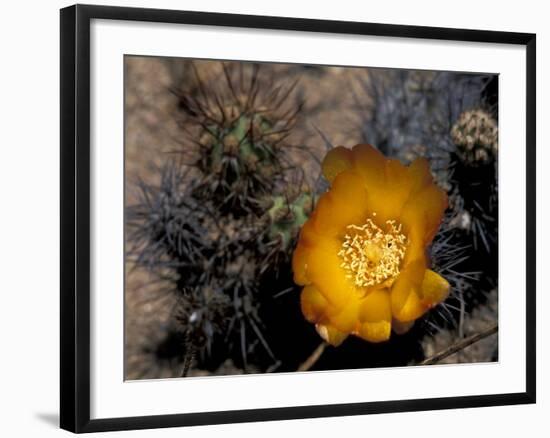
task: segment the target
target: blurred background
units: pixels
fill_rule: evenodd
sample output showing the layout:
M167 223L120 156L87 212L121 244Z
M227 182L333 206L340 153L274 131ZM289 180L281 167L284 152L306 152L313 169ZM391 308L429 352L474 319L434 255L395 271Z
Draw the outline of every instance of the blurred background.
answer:
M313 326L305 321L299 308L299 288L292 283L290 259L299 229L327 184L320 176L319 164L327 150L340 144L348 147L365 142L406 163L421 155L429 158L436 181L450 194L450 208L432 249L432 263L452 283L453 291L447 302L432 311L408 333L381 344L373 344L351 337L338 348L327 347L307 368L317 370L414 365L497 322L498 148L498 75L441 72L226 62L127 56L125 62L126 281L125 288L125 376L129 379L295 371L308 361L321 342ZM444 359L446 363L498 361L498 335L494 334Z

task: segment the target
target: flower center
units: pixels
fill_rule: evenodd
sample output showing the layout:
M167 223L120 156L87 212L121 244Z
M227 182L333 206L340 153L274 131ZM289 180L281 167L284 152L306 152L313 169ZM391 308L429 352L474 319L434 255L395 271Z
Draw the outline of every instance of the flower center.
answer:
M357 287L366 287L380 284L387 280L392 280L400 273L400 265L405 253L407 239L405 235L401 233L402 226L391 220L386 221L385 231L377 225L369 218L364 225L358 226L354 224L347 226L341 249L338 253L342 260L341 266L347 271L347 277L353 280Z

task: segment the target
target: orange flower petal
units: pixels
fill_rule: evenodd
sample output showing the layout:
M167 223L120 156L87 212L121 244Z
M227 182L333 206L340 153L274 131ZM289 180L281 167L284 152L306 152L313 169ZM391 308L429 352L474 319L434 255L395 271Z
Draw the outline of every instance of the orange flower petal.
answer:
M332 183L338 174L347 169L351 167L352 163L352 154L350 150L341 146L339 146L330 150L329 150L322 163L322 170L323 174L328 181Z
M424 306L419 296L418 288L411 288L409 293L407 294L403 305L400 307L398 312L394 313L394 318L402 322L410 322L415 320L422 316L428 309L426 306Z
M431 270L427 269L424 276L421 289L421 295L423 304L427 307L433 307L443 301L448 297L450 290L450 285L447 280L437 273Z
M343 308L355 290L353 283L346 277L346 273L340 265L341 261L337 254L341 245L338 240L325 238L317 243L316 247L309 252L307 266L307 276L310 281L316 285L319 290L332 306L339 310Z
M316 329L321 338L333 346L338 346L348 337L348 333L344 333L329 325L317 324Z
M316 210L310 217L310 219L305 222L300 231L299 242L298 246L306 247L310 249L314 247L320 241L325 237L316 231L313 224L318 214Z
M424 242L424 233L422 230L425 228L422 228L409 233L408 232L408 237L409 241L403 261L402 266L406 267L412 262L418 260L426 260L426 245Z
M301 293L300 300L302 312L307 320L312 323L318 323L323 319L328 303L324 297L315 286L309 285L304 287Z
M383 187L375 191L368 191L370 205L376 215L379 224L382 224L389 220L396 220L398 219L409 196L411 189L411 182L407 168L398 161L398 160L386 160L385 172L386 176L386 183Z
M428 181L427 177L432 177L428 170L427 176L423 160L421 160L411 168L403 165L399 160L386 158L377 150L369 145L358 145L353 148L353 169L362 176L368 195L368 204L370 212L376 213L376 222L381 225L388 220L394 220L398 219L411 193L411 189L421 186Z
M362 299L359 314L359 319L361 323L358 334L362 338L371 342L382 342L389 339L391 332L391 324L392 316L390 295L387 289L377 289L370 292Z
M371 322L366 322L362 324L358 333L361 338L366 340L370 342L377 343L386 341L390 338L391 334L391 321L385 321Z
M388 289L375 289L370 292L361 300L359 318L361 322L377 322L382 320L391 321L392 316L390 295Z
M330 247L334 247L335 241L333 239L316 232L313 226L311 217L302 227L296 249L294 251L292 261L292 267L294 275L294 281L300 285L305 285L312 282L307 273L309 256L314 251L316 247L320 246L323 248ZM317 214L315 212L312 217Z
M332 326L342 332L351 333L357 330L359 323L358 315L359 311L359 296L355 291L349 298L347 303L339 311L328 316L328 320Z
M424 259L420 259L413 262L404 268L396 280L392 287L391 294L391 299L392 313L394 318L402 322L408 322L421 316L426 311L426 307L421 302L419 295L426 268Z
M444 212L448 204L447 194L440 188L432 184L433 185L427 185L413 196L411 196L404 207L399 221L403 224L406 232L411 240L418 238L425 244L431 242L441 222Z
M353 147L352 152L352 161L354 170L363 177L365 185L368 191L384 186L386 182L385 179L385 164L387 160L382 153L369 144L360 144Z
M305 285L310 283L310 282L307 276L307 263L309 251L304 245L298 245L294 251L292 259L292 268L294 276L294 282L299 285Z
M433 179L428 161L424 158L416 158L407 169L411 183L411 188L410 195L413 196L417 193L423 188L429 184L433 183Z
M367 193L364 187L360 176L351 171L342 171L334 180L332 187L330 191L322 195L316 207L316 214L312 221L314 225L314 229L319 233L331 236L342 234L348 224L361 223L364 221L367 214Z

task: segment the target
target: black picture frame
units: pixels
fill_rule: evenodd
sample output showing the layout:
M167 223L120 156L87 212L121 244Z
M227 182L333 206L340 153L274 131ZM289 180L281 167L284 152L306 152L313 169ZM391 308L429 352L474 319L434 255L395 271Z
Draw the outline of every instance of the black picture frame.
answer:
M60 160L61 168L61 275L60 423L61 428L77 433L152 428L352 415L535 403L536 397L535 301L536 287L535 183L536 137L536 38L534 34L336 21L135 8L76 5L61 10L60 28L61 148ZM90 136L90 23L92 19L122 20L267 29L445 40L450 41L499 43L526 46L526 119L527 171L526 292L526 391L515 393L327 405L161 415L120 418L90 419Z

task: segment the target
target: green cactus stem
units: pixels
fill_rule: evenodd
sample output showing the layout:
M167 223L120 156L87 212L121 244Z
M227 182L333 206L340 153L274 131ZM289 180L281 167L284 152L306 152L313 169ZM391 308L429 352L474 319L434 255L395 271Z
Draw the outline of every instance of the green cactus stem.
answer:
M270 219L269 232L270 239L279 239L281 243L281 250L285 251L289 250L295 239L301 226L305 223L312 209L312 196L308 191L300 193L291 203L286 196L276 196L272 198L273 202L272 206L268 211L268 215Z

